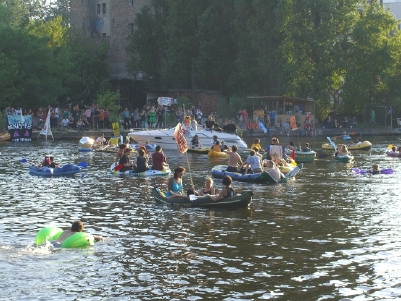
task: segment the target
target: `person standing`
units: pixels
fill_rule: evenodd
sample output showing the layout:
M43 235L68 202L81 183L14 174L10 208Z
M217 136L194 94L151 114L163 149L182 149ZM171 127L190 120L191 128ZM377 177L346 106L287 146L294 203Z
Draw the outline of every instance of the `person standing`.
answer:
M242 161L241 157L237 152L238 149L236 145L231 146L231 150L228 150L227 153L229 157L226 171L229 172L238 172L238 169L241 169L243 164Z
M376 121L375 120L375 112L372 108L371 112L370 116L371 114L371 124L373 124L377 125Z

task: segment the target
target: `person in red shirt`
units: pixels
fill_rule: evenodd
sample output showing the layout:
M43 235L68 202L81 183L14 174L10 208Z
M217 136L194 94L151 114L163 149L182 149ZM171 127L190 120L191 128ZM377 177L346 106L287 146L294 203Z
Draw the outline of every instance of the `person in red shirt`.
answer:
M166 166L168 166L165 155L163 154L162 149L160 145L157 145L155 151L152 155L152 159L153 163L152 166L152 170L164 170Z

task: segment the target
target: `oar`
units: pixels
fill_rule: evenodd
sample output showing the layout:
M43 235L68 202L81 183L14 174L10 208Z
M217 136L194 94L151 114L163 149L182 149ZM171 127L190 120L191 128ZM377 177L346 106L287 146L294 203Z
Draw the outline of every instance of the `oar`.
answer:
M331 137L327 137L328 140L331 145L333 146L333 147L335 151L337 147L336 144L329 138Z
M355 131L352 132L347 134L350 135L355 135L359 134Z

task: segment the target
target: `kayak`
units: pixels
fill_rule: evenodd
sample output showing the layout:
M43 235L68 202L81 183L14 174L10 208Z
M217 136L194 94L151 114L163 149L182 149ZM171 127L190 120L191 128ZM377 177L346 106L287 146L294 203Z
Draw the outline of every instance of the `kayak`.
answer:
M373 174L372 171L373 170L360 169L356 168L352 168L352 171L357 174ZM391 169L381 169L380 172L380 174L392 174L393 172L393 170Z
M47 166L41 167L34 165L29 166L29 173L33 175L45 177L67 176L70 176L80 172L81 171L81 167L77 165L71 164L66 164L62 166L54 168L48 167Z
M211 147L202 147L200 148L194 147L192 148L188 148L187 152L192 153L204 154L208 154L211 149L209 148Z
M316 156L316 152L312 151L307 152L299 151L295 151L295 160L297 163L301 163L312 162L315 160ZM287 150L286 153L287 156L291 156L291 150Z
M337 155L339 156L335 156L334 159L336 161L346 163L350 162L354 160L354 156L350 155Z
M208 152L208 156L211 157L228 157L228 154L225 152L217 152L213 150L211 150Z
M94 238L91 234L83 232L77 232L67 238L62 244L61 242L61 248L84 248L89 246L94 245ZM37 234L35 238L35 244L38 245L44 244L48 241L54 241L58 239L62 235L63 231L62 229L55 227L47 227L40 230Z
M115 168L117 164L113 163L110 167L110 171L113 175L118 176L124 176L141 177L145 177L162 176L166 176L170 175L171 171L169 168L167 168L161 171L162 170L154 170L150 169L146 171L142 172L136 172L133 170L128 170L124 172L116 171L113 169Z
M228 165L217 165L212 168L212 176L216 178L222 178L227 175L231 177L235 181L255 183L261 184L265 184L269 183L274 184L281 183L285 183L296 175L303 166L303 164L299 164L299 165L295 167L287 173L285 177L279 181L276 181L268 172L264 171L260 173L248 174L244 174L237 172L230 172L226 171Z
M372 144L368 141L364 141L359 144L360 145L352 143L348 145L347 146L348 150L353 151L367 151L371 150L372 146ZM329 143L325 143L321 145L323 150L327 150L334 151L334 150L333 146Z
M252 200L253 192L251 191L246 191L231 198L224 198L217 201L213 201L210 197L206 196L191 196L191 198L173 198L167 199L164 193L159 188L155 187L152 190L151 196L155 199L156 202L174 206L191 207L214 208L231 208L248 207Z

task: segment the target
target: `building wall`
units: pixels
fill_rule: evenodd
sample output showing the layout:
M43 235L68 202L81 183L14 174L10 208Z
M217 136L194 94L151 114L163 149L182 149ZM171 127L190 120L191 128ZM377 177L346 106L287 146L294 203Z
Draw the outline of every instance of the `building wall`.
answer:
M401 20L401 2L395 2L393 3L384 3L385 8L390 8L390 12L394 15L397 20Z
M109 70L112 79L132 78L126 70L126 63L129 58L125 49L128 44L127 40L134 28L135 14L139 12L143 6L150 4L150 0L70 0L70 9L71 26L77 29L89 38L104 38L108 39L110 47L109 60Z

